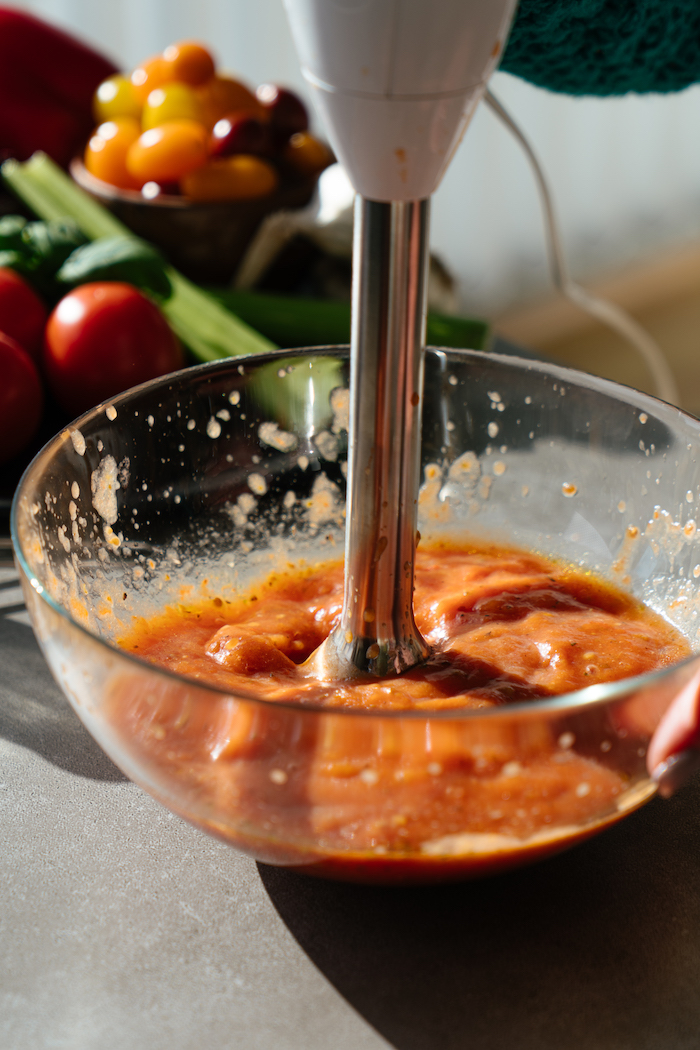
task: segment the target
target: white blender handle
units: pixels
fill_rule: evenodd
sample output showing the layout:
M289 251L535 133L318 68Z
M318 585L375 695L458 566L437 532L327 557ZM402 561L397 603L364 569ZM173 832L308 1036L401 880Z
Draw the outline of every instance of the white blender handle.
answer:
M394 676L424 662L430 653L413 617L413 588L420 459L430 195L434 192L501 53L516 0L285 0L303 71L334 147L357 193L354 245L345 586L340 623L308 661L308 673L329 680L343 680L357 675Z
M405 201L427 198L434 192L484 91L504 47L516 0L284 0L302 69L332 145L358 194L376 201Z

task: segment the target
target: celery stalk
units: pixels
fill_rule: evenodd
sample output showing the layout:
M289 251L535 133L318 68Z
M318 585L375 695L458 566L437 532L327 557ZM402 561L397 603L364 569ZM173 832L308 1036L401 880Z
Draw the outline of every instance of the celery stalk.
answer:
M36 153L25 164L12 159L3 163L1 171L4 181L43 219L47 220L71 217L90 240L117 236L132 237L132 232L106 209L90 197L72 181L46 154Z
M167 273L173 288L172 296L160 305L173 330L199 360L205 361L232 356L265 352L276 349L275 344L243 322L173 268L169 266ZM25 163L10 159L0 169L5 182L43 220L72 218L89 239L118 236L133 237L133 233L107 210L82 190L46 154L36 153Z

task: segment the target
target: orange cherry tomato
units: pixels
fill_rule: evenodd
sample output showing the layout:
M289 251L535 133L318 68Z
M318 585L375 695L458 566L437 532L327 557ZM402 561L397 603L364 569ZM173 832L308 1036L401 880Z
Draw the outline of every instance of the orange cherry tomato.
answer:
M177 181L206 162L208 154L208 133L203 125L191 120L175 120L145 131L129 148L126 158L126 166L131 175L139 181L139 185L152 180L160 184Z
M308 132L303 131L292 135L282 154L284 161L296 172L301 175L308 176L316 175L334 162L334 155L326 145Z
M163 60L171 68L172 79L194 86L203 84L213 76L215 71L214 61L209 51L200 44L190 41L183 41L166 47L163 53Z
M193 89L185 83L174 81L153 90L148 97L142 113L142 129L147 130L170 121L184 119L193 120L201 122L202 113L200 103Z
M139 120L141 113L141 104L131 81L122 75L117 74L106 79L98 86L93 99L93 112L96 120L99 124L119 117L132 117Z
M252 155L238 154L229 157L211 160L205 165L191 172L180 180L181 192L190 199L202 201L216 201L253 199L269 195L277 187L279 179L275 168L262 158Z
M202 109L202 119L210 131L218 120L230 113L238 111L244 112L263 120L267 120L267 116L263 106L256 97L244 84L237 80L224 77L214 76L202 86L196 89Z
M95 177L120 188L129 189L139 189L142 183L127 169L126 162L127 154L133 143L137 141L141 133L140 123L132 117L120 117L99 125L90 139L84 155L85 168Z
M132 71L130 80L138 100L141 105L145 104L149 94L156 88L160 87L172 79L172 70L170 65L164 61L163 56L157 55L143 62Z

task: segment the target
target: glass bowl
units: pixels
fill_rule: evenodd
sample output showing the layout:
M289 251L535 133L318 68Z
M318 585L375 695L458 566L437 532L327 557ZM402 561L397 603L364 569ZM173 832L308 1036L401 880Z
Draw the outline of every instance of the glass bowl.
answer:
M12 530L27 606L50 668L83 722L120 769L173 811L261 860L324 876L380 882L435 881L493 872L550 854L607 827L649 799L656 791L645 764L646 746L667 705L698 667L696 656L661 671L548 699L473 711L355 711L265 701L166 672L119 648L117 640L134 620L202 593L226 598L290 561L320 562L340 557L343 536L348 366L347 349L330 347L224 361L189 369L130 390L84 415L47 445L26 471L13 505ZM478 352L431 349L426 361L420 532L424 538L471 536L532 549L587 568L631 591L678 627L696 646L700 541L694 518L700 493L697 420L639 392L553 365ZM572 761L603 777L616 774L622 786L614 798L598 796L587 779L561 781ZM427 785L435 821L418 846L403 843L401 829L425 806Z

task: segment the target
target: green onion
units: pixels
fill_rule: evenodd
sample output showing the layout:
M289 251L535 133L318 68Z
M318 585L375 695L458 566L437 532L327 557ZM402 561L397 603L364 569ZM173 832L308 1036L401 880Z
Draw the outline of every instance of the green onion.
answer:
M254 328L284 347L321 346L350 343L350 304L336 301L316 300L299 297L287 297L248 291L212 289L212 293L221 303ZM426 343L431 346L484 350L488 334L488 325L484 321L430 312L427 319Z

